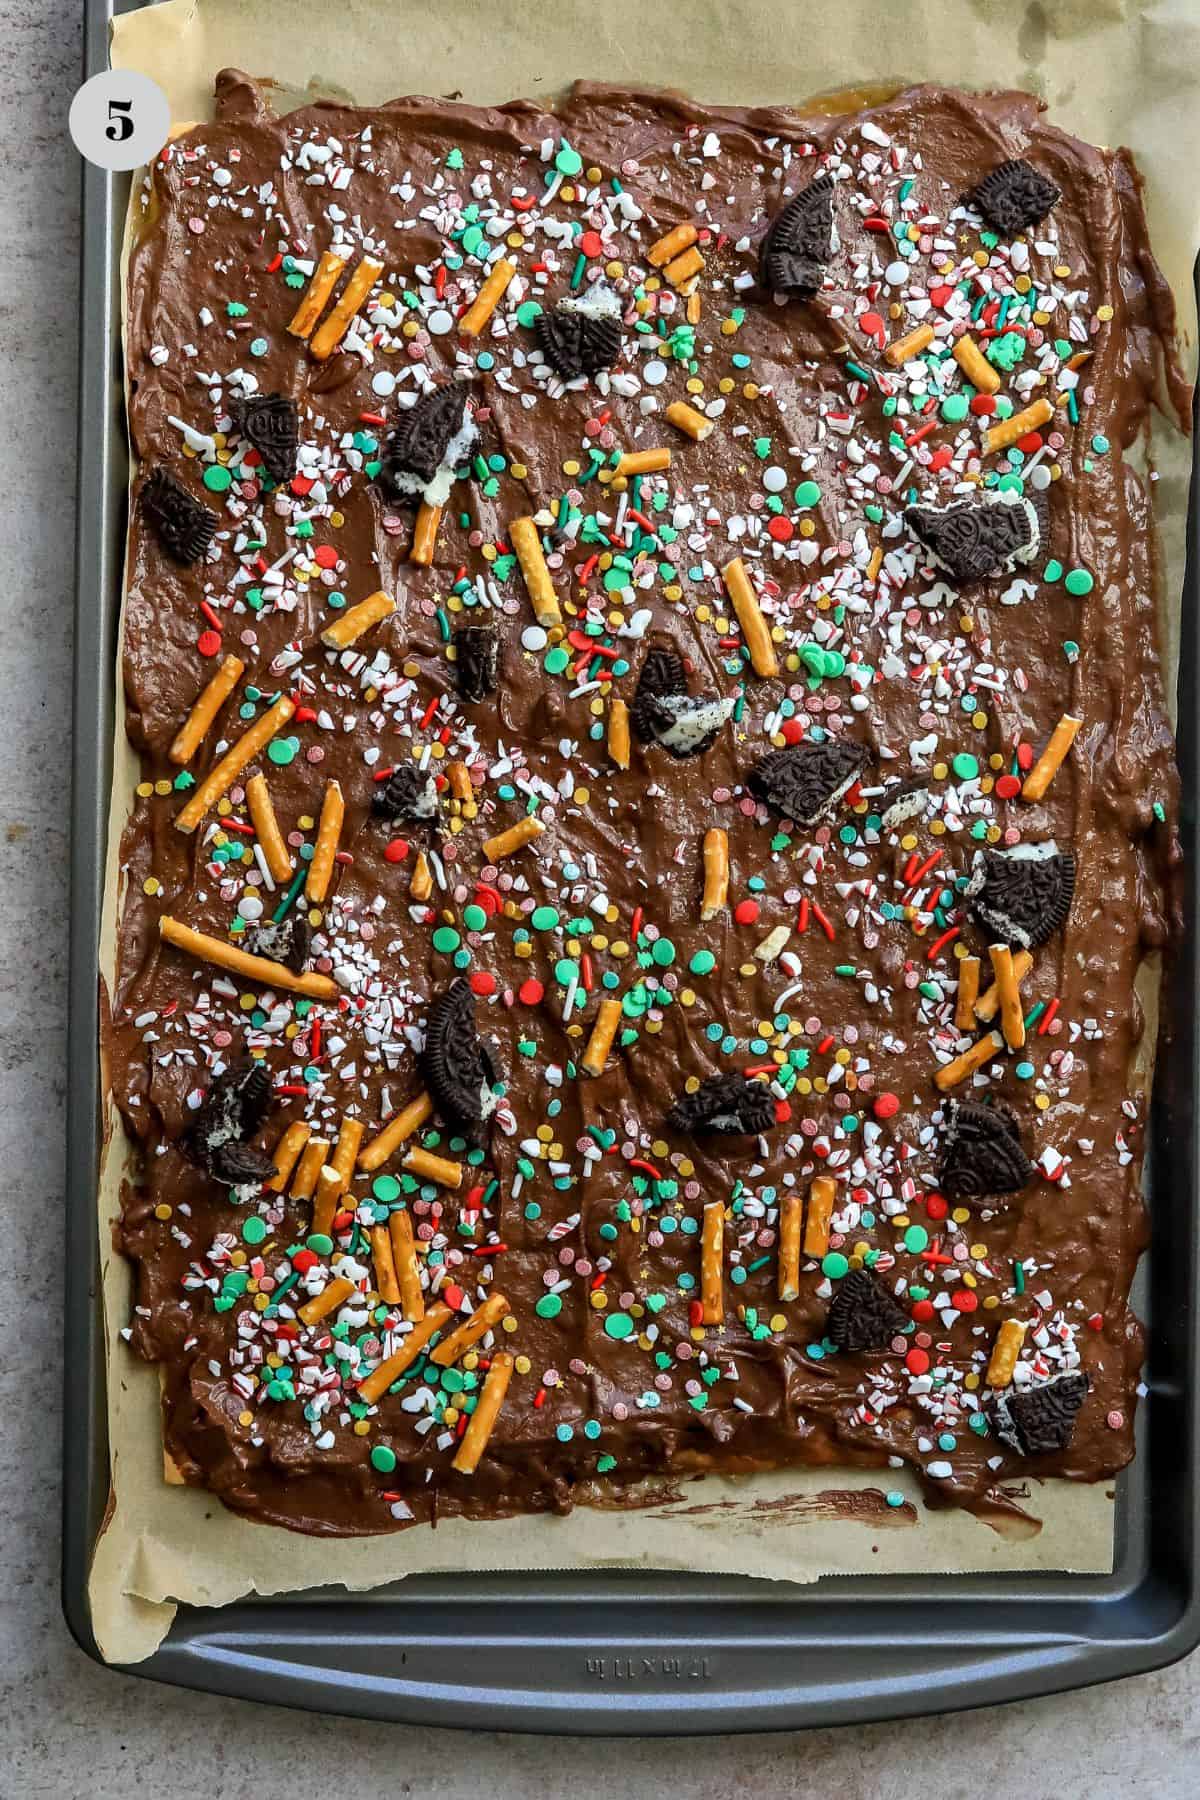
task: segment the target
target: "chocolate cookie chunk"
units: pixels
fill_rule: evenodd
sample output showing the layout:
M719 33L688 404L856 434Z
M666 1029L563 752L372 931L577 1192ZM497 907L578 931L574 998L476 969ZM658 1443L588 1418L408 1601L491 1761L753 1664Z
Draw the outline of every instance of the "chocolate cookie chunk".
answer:
M1003 499L957 503L941 510L917 505L905 509L905 521L938 563L959 582L972 582L1013 570L1017 563L1026 563L1037 556L1043 540L1043 510L1035 501L1014 495Z
M644 743L656 742L661 717L652 704L665 696L687 696L687 680L683 660L674 650L661 646L652 646L645 655L630 710L630 720L635 735Z
M769 292L811 297L819 290L826 267L836 247L834 220L834 184L831 175L823 174L792 198L772 220L763 243L760 265L760 284Z
M945 1105L947 1121L943 1137L939 1184L947 1199L974 1200L1022 1191L1033 1178L1036 1170L1022 1148L1018 1124L1005 1109L972 1100L950 1099Z
M157 467L146 481L141 494L141 507L163 547L176 561L186 565L205 557L217 527L217 517L166 470Z
M457 976L431 1006L425 1044L419 1059L424 1077L439 1114L447 1124L473 1138L500 1101L493 1091L497 1078L493 1062L476 1029L473 991L465 978Z
M893 1338L903 1333L910 1322L909 1316L886 1285L871 1270L851 1270L840 1281L830 1305L825 1329L827 1337L840 1349L849 1353L888 1348Z
M552 312L542 313L535 322L535 335L544 359L565 382L594 375L613 366L620 356L622 344L620 298L614 291L602 285L598 285L582 296L565 298Z
M977 852L966 895L971 914L990 940L1030 949L1043 945L1067 922L1075 885L1076 864L1072 853L1060 853L1052 839L1041 843L1023 844L1006 851L984 850Z
M217 1145L208 1153L207 1168L213 1178L224 1185L237 1186L263 1183L275 1175L275 1163L270 1155L252 1145L235 1140Z
M737 1074L719 1074L704 1081L695 1092L682 1094L667 1113L667 1123L674 1130L691 1134L758 1135L772 1128L776 1122L775 1102L768 1088L758 1081L749 1081Z
M881 827L885 832L895 832L915 820L924 818L929 809L930 791L923 781L915 780L898 783L886 790L881 801L875 803L879 812Z
M970 203L1000 235L1012 238L1041 222L1061 199L1061 192L1055 183L1021 157L1000 163L983 178L969 196Z
M465 702L472 704L480 702L496 690L498 665L499 638L496 626L488 624L466 624L458 627L453 634L455 653L455 671L458 693Z
M397 497L420 499L430 505L445 505L457 470L465 462L478 434L469 410L466 383L452 381L428 391L411 406L401 412L385 446L379 477L385 488Z
M234 401L229 408L237 430L259 454L267 474L277 485L288 481L295 475L298 443L298 416L293 400L281 394L275 393L265 396L254 396Z
M1090 1389L1090 1378L1084 1370L1062 1374L1038 1385L1022 1389L1007 1389L992 1396L985 1402L985 1411L996 1434L1012 1448L1028 1456L1051 1454L1065 1449L1072 1438L1078 1413Z
M415 764L409 763L397 768L376 790L372 797L371 808L373 816L386 823L428 823L437 817L439 809L438 790L434 776L417 768Z
M266 1176L221 1173L225 1170L251 1166L251 1158L261 1155L256 1150L240 1161L232 1152L235 1147L249 1149L245 1142L262 1127L272 1103L271 1079L265 1064L255 1062L231 1065L213 1081L192 1122L180 1138L180 1149L191 1159L227 1185L262 1179ZM273 1170L271 1159L267 1158L267 1174Z
M644 714L653 726L653 740L678 761L700 755L711 747L723 726L731 716L736 702L731 698L710 698L671 694L649 701Z
M751 794L781 816L803 826L811 826L827 813L857 780L867 762L866 747L849 739L833 739L818 743L804 743L767 753L751 770L746 781Z
M244 935L244 945L248 952L279 963L298 974L306 967L310 952L312 930L307 919L294 910L281 921L264 921L249 927Z

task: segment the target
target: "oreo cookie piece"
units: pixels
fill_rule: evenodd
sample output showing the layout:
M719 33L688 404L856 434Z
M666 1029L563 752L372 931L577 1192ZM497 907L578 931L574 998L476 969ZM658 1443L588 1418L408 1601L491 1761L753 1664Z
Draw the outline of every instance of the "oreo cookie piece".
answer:
M899 783L886 790L878 806L882 830L886 832L898 831L911 822L925 817L929 809L930 789L918 779Z
M310 952L312 929L306 917L294 910L279 922L267 920L250 926L245 932L243 941L245 949L251 953L279 963L298 975L306 967Z
M270 1074L263 1063L253 1062L230 1066L214 1080L190 1125L180 1138L180 1149L193 1161L230 1186L267 1178L259 1175L223 1174L221 1169L251 1167L250 1158L261 1155L244 1143L261 1128L271 1107L273 1097ZM250 1151L250 1156L240 1161L232 1153L234 1147ZM273 1162L267 1157L268 1175L274 1168Z
M825 1334L839 1349L850 1353L888 1348L893 1338L904 1333L910 1322L909 1316L888 1287L871 1270L851 1270L840 1281L829 1308Z
M850 739L833 739L818 743L804 743L767 753L751 770L746 780L751 794L781 816L803 826L811 826L827 813L858 779L867 761L866 747Z
M630 711L630 720L635 735L644 743L656 742L661 718L653 703L667 696L687 696L686 673L682 659L674 650L661 646L653 646L647 652L642 665Z
M989 172L969 195L969 202L1000 235L1011 238L1040 223L1061 199L1061 192L1055 183L1021 157L1003 162Z
M1012 1448L1027 1456L1053 1454L1066 1448L1072 1438L1078 1413L1090 1389L1090 1378L1084 1370L1066 1372L1038 1385L1020 1389L1010 1388L992 1395L985 1403L985 1412L998 1437Z
M475 1021L474 997L468 981L460 975L432 1003L424 1047L419 1059L426 1084L443 1121L473 1137L499 1104L499 1096L492 1092L498 1078L491 1058L478 1033Z
M613 366L620 356L622 344L620 297L613 290L598 283L586 295L564 298L553 311L540 314L535 323L536 340L545 360L563 380L569 382L584 376L593 376Z
M176 561L186 565L204 558L217 528L218 518L165 469L155 468L141 491L141 507L163 547Z
M1044 540L1044 504L1007 491L993 500L955 503L943 509L920 506L907 507L904 515L907 524L935 560L958 582L972 582L1012 570L1020 563L1027 563L1037 557Z
M950 1099L945 1105L947 1120L943 1136L939 1186L947 1199L972 1201L1022 1191L1033 1178L1036 1170L1021 1145L1019 1126L1007 1109L967 1099Z
M458 693L463 700L472 704L480 702L496 690L498 666L499 638L497 628L490 624L466 624L458 627L452 635L456 653L454 666Z
M734 710L734 698L708 698L670 693L651 701L647 708L647 717L653 728L653 741L667 750L674 759L681 760L701 755L710 748Z
M379 478L392 495L440 506L446 504L457 469L466 461L478 434L468 406L466 383L452 381L428 391L401 412L385 446Z
M768 1088L761 1082L747 1080L738 1074L718 1074L704 1081L695 1092L681 1094L667 1114L667 1124L676 1131L692 1134L757 1135L771 1129L777 1123L775 1102Z
M760 284L770 292L812 297L820 288L826 266L837 247L837 237L834 223L834 184L831 175L822 174L790 200L771 222L763 243L760 261Z
M259 454L266 472L276 484L286 483L295 475L299 435L297 410L292 400L285 395L275 393L264 396L254 396L234 401L229 408L237 430Z
M233 1186L260 1184L270 1179L276 1172L274 1159L268 1153L249 1144L233 1140L215 1147L207 1156L207 1169L213 1178L224 1185Z
M438 792L435 777L410 763L397 768L376 790L372 798L371 808L373 816L386 823L429 823L437 817L439 810Z
M1053 839L1039 843L1023 844L1006 851L978 850L965 895L972 915L989 939L1031 950L1045 943L1065 924L1070 912L1076 873L1075 857L1069 852L1059 852Z

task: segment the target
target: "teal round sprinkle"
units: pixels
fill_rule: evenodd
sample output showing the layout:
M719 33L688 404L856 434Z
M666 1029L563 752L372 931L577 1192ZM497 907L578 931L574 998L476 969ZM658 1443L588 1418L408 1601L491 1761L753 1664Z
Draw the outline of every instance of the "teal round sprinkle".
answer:
M730 1278L733 1284L737 1285L741 1285L745 1283L747 1279L747 1271L744 1266L736 1265L730 1271Z
M232 484L232 476L228 468L220 464L212 464L205 469L202 480L207 489L215 493L225 493Z
M555 169L564 176L573 177L581 173L583 169L583 159L569 144L564 141L561 145L555 157Z
M716 963L715 954L708 950L698 950L691 958L689 964L689 972L698 976L705 976L712 972Z
M457 949L460 943L460 936L457 930L449 926L442 926L434 931L432 941L435 950L444 954L448 954Z
M330 607L336 609L341 609L345 607L346 603L346 596L342 593L338 591L332 591L327 596L327 601ZM261 591L259 591L259 597L261 603ZM253 589L251 592L258 591ZM249 600L250 595L246 596Z
M524 1211L524 1216L527 1221L533 1222L540 1218L542 1210L540 1204L535 1201L530 1201L525 1204Z
M1094 578L1086 569L1074 569L1067 573L1064 585L1067 592L1076 597L1082 597L1091 592L1094 586Z
M530 922L535 930L542 931L551 931L559 924L559 913L553 906L544 905L535 908L530 918Z
M258 358L265 356L269 350L269 342L266 338L260 337L253 340L249 346L250 354Z
M969 411L969 403L967 397L961 394L955 394L946 396L941 405L941 416L946 422L957 423L966 419Z
M948 1432L942 1432L938 1438L938 1447L944 1451L953 1451L957 1446L957 1440L955 1436Z
M607 1335L617 1340L627 1339L634 1331L634 1321L628 1313L621 1311L617 1311L605 1316L604 1328Z
M489 351L484 350L479 353L476 358L476 364L479 369L485 372L491 370L494 366L495 359L493 354Z
M963 780L975 778L979 773L979 763L975 757L966 753L960 753L953 758L952 767L956 776Z
M542 313L542 307L536 301L525 301L516 310L517 323L526 328L531 327Z
M535 1305L535 1313L541 1318L549 1320L555 1318L562 1312L562 1297L556 1293L549 1292L540 1297Z
M1028 1080L1033 1078L1035 1072L1034 1065L1028 1062L1023 1061L1015 1066L1015 1073L1018 1079L1024 1080Z
M1063 564L1056 559L1051 559L1047 563L1043 572L1043 579L1048 582L1056 582L1063 577Z
M255 1214L245 1220L242 1226L242 1235L245 1242L253 1246L260 1244L264 1241L267 1235L268 1228L265 1222Z
M559 1424L556 1428L556 1436L557 1440L563 1443L569 1442L573 1439L574 1433L574 1428L569 1424L564 1422Z
M823 1257L821 1265L823 1274L832 1279L840 1279L847 1274L849 1267L848 1259L841 1252L829 1252Z
M651 952L653 962L659 967L670 967L676 959L676 949L674 943L666 938L660 938L653 944Z
M397 1461L395 1453L389 1446L380 1444L373 1447L370 1453L370 1459L372 1467L381 1474L390 1474L396 1469Z
M890 1508L897 1509L901 1507L905 1504L905 1497L903 1493L897 1490L891 1490L885 1495L886 1503Z
M561 674L567 668L569 661L569 653L560 646L555 646L546 655L544 659L544 669L551 675Z
M295 737L276 737L269 743L267 752L269 759L278 766L289 766L300 751L300 740Z
M583 1426L583 1432L586 1438L591 1441L595 1441L600 1437L602 1428L600 1422L594 1419L588 1419Z
M1098 454L1106 454L1110 448L1110 443L1107 437L1101 433L1096 433L1091 440L1093 450Z
M306 1240L306 1247L318 1256L323 1257L332 1255L334 1247L333 1240L327 1233L311 1233Z
M469 931L481 931L486 927L488 916L482 907L471 903L464 909L463 922Z
M822 490L817 482L812 480L805 480L798 485L793 494L797 505L803 508L811 508L819 502Z
M918 1254L927 1248L929 1241L928 1233L925 1228L919 1225L908 1226L904 1233L903 1241L905 1249L912 1254Z

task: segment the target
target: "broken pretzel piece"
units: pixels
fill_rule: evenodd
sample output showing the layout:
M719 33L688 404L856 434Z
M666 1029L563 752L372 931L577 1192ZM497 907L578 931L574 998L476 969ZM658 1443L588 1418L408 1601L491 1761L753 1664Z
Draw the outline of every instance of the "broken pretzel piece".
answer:
M233 691L244 672L244 662L235 655L227 655L198 697L192 709L169 749L170 760L179 765L185 765L200 745L225 701Z
M376 282L383 273L383 263L365 255L351 274L340 298L309 341L310 352L319 360L326 360L337 349L354 319Z

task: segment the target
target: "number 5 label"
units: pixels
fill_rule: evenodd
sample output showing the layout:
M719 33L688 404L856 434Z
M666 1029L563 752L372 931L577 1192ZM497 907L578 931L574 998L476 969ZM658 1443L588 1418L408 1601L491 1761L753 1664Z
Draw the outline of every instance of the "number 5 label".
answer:
M131 170L151 160L167 141L170 128L170 106L162 89L150 78L134 71L117 70L100 73L87 81L74 95L69 112L69 132L80 154L89 161L112 171Z

